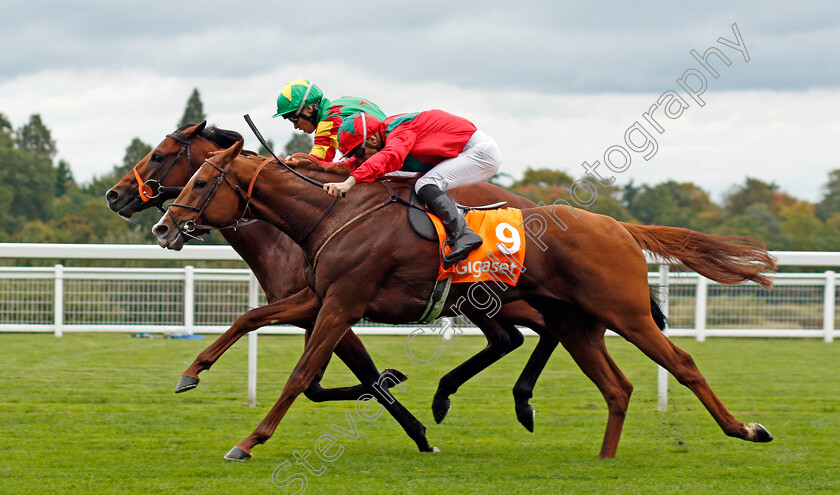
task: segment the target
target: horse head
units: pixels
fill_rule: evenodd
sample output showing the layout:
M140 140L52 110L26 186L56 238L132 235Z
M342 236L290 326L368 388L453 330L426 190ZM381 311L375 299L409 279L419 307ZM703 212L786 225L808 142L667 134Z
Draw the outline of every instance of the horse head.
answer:
M107 191L106 196L110 208L126 218L151 206L159 207L164 201L175 198L194 172L211 152L228 147L242 138L237 132L217 128L213 126L207 127L205 121L198 124L188 124L169 134L149 153L134 166L117 184Z
M247 208L247 201L240 185L229 176L235 160L242 151L244 141L240 140L228 149L209 153L209 156L186 184L175 201L171 204L161 219L152 229L160 245L169 249L180 250L188 238L194 238L212 229L232 225L244 214L244 209L239 206L244 201Z

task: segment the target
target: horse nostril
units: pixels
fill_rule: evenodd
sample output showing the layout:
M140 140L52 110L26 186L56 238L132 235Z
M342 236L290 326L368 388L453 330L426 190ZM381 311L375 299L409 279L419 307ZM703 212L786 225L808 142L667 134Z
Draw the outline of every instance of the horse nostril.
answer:
M158 225L153 226L152 231L157 237L161 237L165 236L168 232L168 227L164 224L158 224Z
M119 199L119 193L113 189L111 189L107 191L105 196L109 203L112 203L118 199Z

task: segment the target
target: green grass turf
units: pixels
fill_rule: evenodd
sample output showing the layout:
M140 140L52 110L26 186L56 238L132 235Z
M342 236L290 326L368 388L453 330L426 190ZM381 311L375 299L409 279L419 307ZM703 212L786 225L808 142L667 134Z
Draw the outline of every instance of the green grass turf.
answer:
M635 387L616 460L597 459L607 412L600 394L560 347L550 362L535 389L536 431L530 434L515 421L511 389L536 340L531 338L519 349L465 385L452 399L452 409L442 425L435 425L429 407L439 377L483 346L483 338L463 336L447 347L434 365L420 368L405 357L402 337L363 337L378 366L399 368L410 377L397 396L427 427L428 440L443 453L421 454L387 414L370 423L355 418L359 439L339 437L344 451L319 478L308 473L309 493L433 493L437 494L538 493L742 494L795 493L840 493L840 344L809 340L713 339L703 343L677 338L677 344L692 354L706 378L730 410L742 421L763 423L777 438L769 444L754 444L726 437L694 396L672 379L669 412L656 413L656 366L635 348L618 338L607 339L610 352ZM132 339L125 335L70 334L60 339L47 335L4 335L0 337L0 493L292 493L272 485L272 472L282 461L294 462L293 451L313 450L315 441L335 424L346 425L345 413L353 403L315 404L299 397L269 443L254 448L254 458L242 464L223 460L222 454L254 429L276 398L302 348L302 337L260 337L258 408L246 407L247 342L236 344L202 379L198 389L179 395L171 393L181 372L210 340L191 341ZM356 381L336 358L323 381L325 386L351 385ZM417 353L430 350L434 339L422 336ZM280 479L304 468L292 465ZM323 463L310 456L316 468Z

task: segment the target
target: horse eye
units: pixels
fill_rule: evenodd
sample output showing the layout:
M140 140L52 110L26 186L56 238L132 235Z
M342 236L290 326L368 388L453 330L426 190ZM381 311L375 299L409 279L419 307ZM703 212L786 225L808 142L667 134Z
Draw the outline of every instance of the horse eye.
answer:
M151 158L152 161L158 162L162 160L163 159L163 155L159 153L154 153Z
M195 183L195 187L198 188L204 188L207 184L207 182L203 180L199 179L197 179Z

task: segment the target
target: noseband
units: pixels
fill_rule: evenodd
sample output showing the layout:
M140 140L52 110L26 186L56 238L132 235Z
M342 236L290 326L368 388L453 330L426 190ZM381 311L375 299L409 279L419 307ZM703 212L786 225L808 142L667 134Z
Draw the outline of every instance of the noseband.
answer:
M156 198L167 192L180 192L184 187L163 187L161 183L186 151L187 159L187 176L191 178L191 159L190 148L192 138L185 138L177 134L173 133L166 136L182 144L181 148L176 156L167 166L159 178L151 178L141 182L141 178L137 170L137 164L133 169L134 174L138 185L139 196L144 203ZM163 212L163 208L158 203L157 207Z

